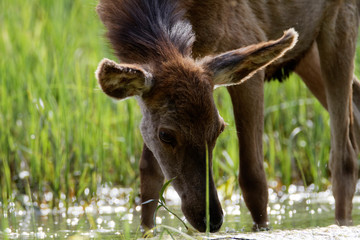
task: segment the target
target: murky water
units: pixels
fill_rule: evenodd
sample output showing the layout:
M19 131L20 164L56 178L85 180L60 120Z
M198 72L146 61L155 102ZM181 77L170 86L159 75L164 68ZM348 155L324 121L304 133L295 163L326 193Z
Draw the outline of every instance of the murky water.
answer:
M43 206L25 211L19 210L13 205L8 213L3 212L0 221L0 239L6 238L13 239L112 239L118 238L122 239L142 237L139 227L140 211L140 206L128 209L128 203L132 189L106 188L100 189L98 201L88 205L70 207L67 211L62 205L58 210L51 210ZM269 216L272 229L296 229L328 226L334 223L334 200L330 190L314 194L312 187L307 188L291 186L287 190L287 195L281 191L276 193L269 188ZM225 220L220 232L224 234L231 233L251 232L252 221L249 213L240 194L236 193L229 200L222 200L225 216ZM156 219L157 224L171 226L185 232L183 224L171 214L164 210L160 210ZM173 189L169 188L166 193L167 205L170 209L182 217L179 205L179 198ZM360 225L360 182L359 180L354 200L353 213L354 225Z

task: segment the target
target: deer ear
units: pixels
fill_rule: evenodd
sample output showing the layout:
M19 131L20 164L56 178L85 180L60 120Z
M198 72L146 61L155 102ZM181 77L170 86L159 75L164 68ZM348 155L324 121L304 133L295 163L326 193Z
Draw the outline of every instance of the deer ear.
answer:
M102 89L106 94L114 98L118 99L122 99L133 96L137 95L141 95L150 89L152 85L152 75L140 66L132 64L118 64L115 62L108 59L103 59L99 64L95 74Z
M264 68L277 59L281 57L296 44L298 35L294 29L290 29L285 31L283 36L279 40L265 42L230 51L211 58L203 59L203 66L213 73L214 86L226 86L240 84L252 76L259 70Z

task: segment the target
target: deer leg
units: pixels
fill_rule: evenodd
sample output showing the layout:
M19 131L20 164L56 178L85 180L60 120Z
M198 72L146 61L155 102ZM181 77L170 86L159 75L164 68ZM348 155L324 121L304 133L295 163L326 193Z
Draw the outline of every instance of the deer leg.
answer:
M324 107L327 111L327 103L325 90L324 81L321 71L320 61L318 48L316 41L314 43L309 51L299 63L296 68L295 71L301 78L308 88ZM358 152L360 145L360 83L354 74L353 78L352 91L353 97L352 102L352 106L354 122L354 137L358 147Z
M159 193L163 184L164 180L164 176L160 167L152 152L148 149L146 145L144 144L142 155L140 163L140 170L141 192L141 199L142 203L141 216L141 225L144 231L146 231L154 227L154 214L158 203L159 197Z
M240 166L239 173L239 182L245 202L252 216L254 223L254 230L258 230L262 228L266 228L268 224L267 210L268 196L267 182L263 165L263 149L262 145L263 123L263 91L264 83L263 78L264 74L261 72L256 74L253 78L238 86L227 87L232 100L239 143Z
M339 225L348 225L352 224L351 212L352 210L352 201L354 194L356 185L358 169L356 151L356 144L351 136L351 131L353 130L352 117L352 88L355 50L356 44L356 38L352 37L357 35L357 27L354 19L348 20L354 15L343 12L345 9L339 9L339 13L335 15L334 19L326 19L317 40L319 52L321 68L324 82L328 111L330 116L331 138L331 152L329 165L332 177L332 187L335 200L335 219Z

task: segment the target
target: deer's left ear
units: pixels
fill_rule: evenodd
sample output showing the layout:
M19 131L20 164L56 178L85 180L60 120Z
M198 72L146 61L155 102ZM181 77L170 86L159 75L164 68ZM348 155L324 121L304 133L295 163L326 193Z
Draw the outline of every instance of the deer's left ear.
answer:
M118 64L115 62L108 59L103 59L99 64L98 68L95 74L102 89L109 96L120 100L129 97L139 95L137 96L141 96L144 92L149 91L152 86L153 79L152 74L147 71L139 65L131 64Z
M259 70L264 68L277 59L281 57L289 50L294 47L297 41L298 34L294 29L290 29L285 31L283 36L279 39L274 41L265 42L249 46L224 53L214 57L204 58L203 62L203 66L213 74L214 86L227 86L239 84L249 78Z

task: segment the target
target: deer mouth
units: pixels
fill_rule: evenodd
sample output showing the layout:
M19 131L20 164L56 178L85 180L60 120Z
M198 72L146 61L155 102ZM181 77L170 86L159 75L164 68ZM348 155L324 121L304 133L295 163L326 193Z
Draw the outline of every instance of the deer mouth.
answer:
M186 202L182 201L182 210L188 222L196 229L201 232L205 232L207 227L206 209L205 206L199 206L198 204L192 205L189 206ZM223 212L220 203L217 198L217 195L215 200L210 200L209 213L210 217L209 228L210 232L215 232L219 230L222 225L223 221Z

